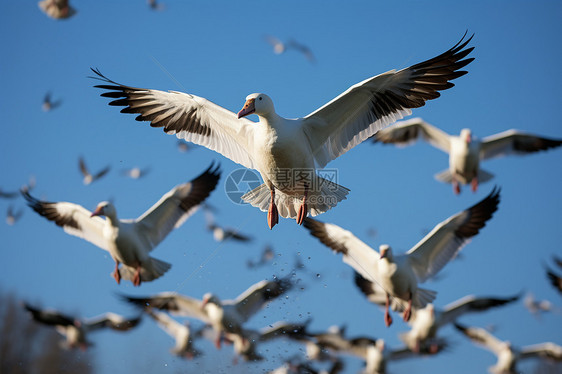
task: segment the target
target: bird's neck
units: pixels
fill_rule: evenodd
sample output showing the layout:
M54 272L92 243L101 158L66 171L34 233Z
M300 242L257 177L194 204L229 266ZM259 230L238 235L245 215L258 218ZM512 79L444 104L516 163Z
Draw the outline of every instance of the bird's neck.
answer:
M113 215L106 215L106 223L113 227L119 227L119 219L118 219L116 214L111 214Z
M260 122L267 126L276 130L280 128L280 123L284 121L284 118L280 116L275 112L271 112L266 114L260 115L258 115Z

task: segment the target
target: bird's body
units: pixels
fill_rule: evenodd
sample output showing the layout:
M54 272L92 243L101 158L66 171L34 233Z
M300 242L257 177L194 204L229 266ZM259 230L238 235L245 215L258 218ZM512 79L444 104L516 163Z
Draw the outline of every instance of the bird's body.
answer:
M216 151L244 166L258 171L265 183L241 197L244 201L268 213L268 224L271 229L278 221L279 216L295 219L300 225L307 215L315 216L327 211L346 198L350 190L317 175L317 170L362 142L382 128L411 113L411 109L423 106L426 101L440 97L439 91L454 87L451 81L465 74L461 69L474 59L466 57L474 48L465 48L471 38L464 42L464 36L459 43L439 56L398 71L392 70L357 83L331 101L306 116L295 119L284 118L277 114L270 96L262 93L248 95L244 106L237 114L195 95L172 91L168 92L125 86L108 79L98 71L91 69L104 84L95 86L107 91L101 95L114 99L109 105L125 106L122 112L139 114L136 119L140 121L150 121L153 127L163 127L165 132ZM256 113L259 119L257 123L243 117Z

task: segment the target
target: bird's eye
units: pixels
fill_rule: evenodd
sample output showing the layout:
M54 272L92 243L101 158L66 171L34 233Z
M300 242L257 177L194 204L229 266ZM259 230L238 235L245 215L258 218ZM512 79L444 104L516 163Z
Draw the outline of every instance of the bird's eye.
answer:
M262 100L262 97L259 97L259 100Z

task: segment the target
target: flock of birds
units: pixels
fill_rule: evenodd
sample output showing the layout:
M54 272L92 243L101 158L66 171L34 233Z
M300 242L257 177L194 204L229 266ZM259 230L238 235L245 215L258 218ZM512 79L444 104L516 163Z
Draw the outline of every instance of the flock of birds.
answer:
M291 276L257 282L232 300L221 300L210 292L200 299L174 292L166 292L140 297L120 294L120 298L151 319L175 340L172 354L192 360L203 353L196 347L198 339L208 338L219 348L225 343L231 344L238 357L248 361L264 360L258 349L262 342L278 339L289 339L302 345L305 356L289 358L286 364L272 372L315 373L314 361L330 362L330 374L344 370L343 356L352 356L364 360L364 373L385 373L388 361L423 356L434 356L447 349L449 343L437 333L444 325L453 324L460 333L494 353L499 358L490 373L517 373L517 360L536 357L562 361L562 347L550 342L524 347L516 347L495 337L486 329L461 325L457 320L460 316L507 305L520 299L520 294L503 297L465 296L441 309L432 304L437 293L419 285L436 276L487 223L499 206L501 189L496 187L481 201L443 220L406 253L394 253L391 246L384 244L376 251L346 229L311 218L326 212L348 197L349 189L320 176L317 170L366 140L377 143L410 144L420 138L449 154L449 168L435 176L441 182L452 183L454 193L461 193L461 185L470 185L473 191L494 176L480 167L480 161L510 154L524 154L561 146L562 141L513 130L480 139L464 128L458 136L448 134L419 118L400 120L453 86L452 81L466 74L463 69L474 60L468 57L473 49L465 35L457 44L440 55L398 71L392 70L357 83L329 102L302 118L287 119L276 114L272 98L263 93L249 94L240 112L234 113L204 98L187 93L140 88L119 84L92 68L103 96L111 99L109 105L123 107L120 112L137 114L136 118L188 142L213 150L261 175L263 184L245 194L243 200L267 213L267 224L272 230L281 217L294 220L327 247L342 256L342 260L355 271L355 284L369 302L384 307L384 322L389 327L393 321L391 311L399 312L412 329L399 336L405 347L390 350L383 340L364 336L348 337L344 328L333 327L325 331L311 331L308 320L303 323L282 321L261 330L246 328L246 322L266 305L293 289L296 284ZM33 210L71 235L79 237L108 252L115 264L111 274L117 283L128 280L136 287L164 276L173 265L150 256L156 246L181 225L199 208L204 209L208 230L216 240L252 241L252 237L216 223L214 208L206 201L218 184L221 174L220 167L213 163L190 181L174 187L137 219L121 219L111 201L100 202L93 212L72 202L47 202L31 195L34 182L19 191ZM138 326L142 317L127 318L111 313L89 319L83 319L25 303L24 307L36 321L56 328L66 339L63 344L67 348L88 348L90 333L105 327L118 331L127 331ZM76 12L65 0L43 0L38 5L53 18L68 18ZM292 48L300 51L311 61L315 60L309 49L295 41L283 42L268 35L267 40L278 54ZM524 303L533 314L556 311L551 303L535 300L529 293ZM84 184L90 184L106 175L110 166L92 174L81 157L79 162ZM562 295L562 260L555 258L558 272L546 266L547 278ZM263 266L275 256L269 245L257 261L248 261L248 267ZM121 173L135 179L147 174L150 169L132 168ZM179 322L170 316L188 317L203 322L199 327ZM42 107L47 111L61 105L60 100L54 102L48 93ZM11 207L8 223L14 224L18 215ZM2 198L16 198L18 192L0 192ZM258 115L258 123L244 117L252 114Z

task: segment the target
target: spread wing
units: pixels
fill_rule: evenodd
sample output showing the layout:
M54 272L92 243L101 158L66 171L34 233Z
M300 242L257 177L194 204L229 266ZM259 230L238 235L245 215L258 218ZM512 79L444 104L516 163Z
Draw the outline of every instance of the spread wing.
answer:
M24 302L23 307L29 312L34 320L41 323L46 325L57 326L66 326L75 324L75 320L72 316L65 315L57 311L49 310L43 310L32 306Z
M484 138L482 141L480 159L488 159L515 154L524 154L536 152L560 146L562 144L562 140L547 138L525 133L517 130L510 130Z
M500 199L500 189L495 187L492 191L485 199L464 211L458 213L440 223L415 246L407 252L406 256L419 281L423 282L437 273L479 232L497 209Z
M474 295L469 295L458 300L446 306L441 315L439 322L440 327L452 322L465 313L484 311L490 308L506 305L507 304L516 301L521 297L518 295L507 298L479 297L475 297Z
M206 323L210 323L211 322L207 315L203 311L201 307L203 301L187 296L178 294L174 292L163 292L152 296L142 297L137 297L121 295L121 298L130 303L140 308L152 308L164 310L174 315L191 317L196 318Z
M465 48L472 38L463 41L464 35L460 42L439 56L398 71L394 70L369 78L353 86L331 101L304 118L303 129L307 136L318 167L323 167L330 161L338 157L374 134L380 129L412 113L411 109L423 106L427 100L431 100L440 96L439 92L455 86L451 81L468 72L459 70L471 62L474 58L465 58L474 48Z
M556 344L549 342L545 342L547 343L543 343L527 346L522 348L520 352L520 358L527 358L531 357L548 358L557 361L562 361L562 347Z
M496 355L500 353L504 345L502 341L498 339L482 328L472 327L468 327L461 325L455 322L454 325L457 329L474 342L481 345L485 347L496 354Z
M272 300L278 297L285 292L292 288L292 284L289 278L278 278L271 281L263 280L253 285L240 295L233 301L225 301L224 305L228 304L235 305L238 313L244 320L241 322L245 322L266 304Z
M126 331L135 327L139 324L141 320L141 316L131 319L127 319L120 315L113 313L108 312L99 316L92 318L84 322L90 332L91 331L107 327L118 331Z
M28 191L21 191L23 196L27 201L29 206L40 215L55 223L64 229L68 234L82 238L103 249L108 250L106 241L103 236L103 232L104 220L99 217L91 217L92 212L79 205L67 202L46 202L38 200L31 196Z
M114 99L108 105L117 106L123 106L122 113L138 113L136 121L149 121L152 127L162 127L167 134L174 134L178 137L213 150L246 167L255 169L255 162L252 155L254 140L254 122L243 118L239 120L234 113L203 98L190 94L173 91L166 92L158 90L138 88L122 85L107 78L97 70L91 69L99 77L94 77L108 84L97 85L94 87L108 90L100 95Z
M450 151L450 135L419 118L414 118L404 121L400 121L393 125L380 130L373 136L373 142L392 143L402 147L410 144L421 138L436 147L447 153Z
M147 237L153 248L159 243L175 228L179 227L189 216L195 212L200 205L210 194L215 188L220 177L219 166L212 165L200 175L191 181L176 187L167 193L155 204L146 212L136 220L136 228L138 233Z

